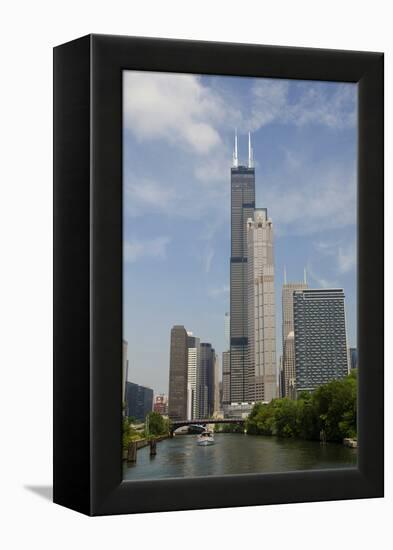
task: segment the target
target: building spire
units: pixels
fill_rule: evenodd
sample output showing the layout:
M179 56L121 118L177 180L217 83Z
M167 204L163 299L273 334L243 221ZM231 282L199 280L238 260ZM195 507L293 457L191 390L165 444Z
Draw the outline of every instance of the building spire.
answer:
M304 284L307 284L307 277L306 268L304 268Z
M238 150L237 133L237 129L235 129L235 139L233 155L233 161L232 166L236 168L238 167Z
M286 285L287 283L287 279L286 266L284 266L284 284Z
M248 136L248 167L251 168L254 166L253 154L253 150L251 144L251 135L249 131Z

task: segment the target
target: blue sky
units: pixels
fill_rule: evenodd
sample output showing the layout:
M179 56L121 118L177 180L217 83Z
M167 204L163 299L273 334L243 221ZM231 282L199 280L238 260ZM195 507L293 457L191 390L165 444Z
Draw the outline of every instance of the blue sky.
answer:
M305 267L310 288L341 287L345 290L349 344L356 347L356 175L357 153L357 84L175 74L127 71L123 73L124 151L124 337L128 342L129 380L151 387L157 392L168 392L170 328L175 324L182 324L205 342L211 342L220 356L225 347L224 315L229 309L230 203L230 173L235 127L239 136L239 156L241 161L247 159L247 132L251 130L256 172L256 206L267 207L274 224L276 301L277 357L281 351L281 290L285 265L288 282L302 280Z

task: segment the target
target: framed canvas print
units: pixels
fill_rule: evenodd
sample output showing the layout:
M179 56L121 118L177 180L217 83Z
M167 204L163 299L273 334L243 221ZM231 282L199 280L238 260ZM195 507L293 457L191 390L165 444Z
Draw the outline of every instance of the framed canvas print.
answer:
M376 497L383 497L383 53L373 53L96 35L90 35L54 48L54 502L89 515L97 515Z

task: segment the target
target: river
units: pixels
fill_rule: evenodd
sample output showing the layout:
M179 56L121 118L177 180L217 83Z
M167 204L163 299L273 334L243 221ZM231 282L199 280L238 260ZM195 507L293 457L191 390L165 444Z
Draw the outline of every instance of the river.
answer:
M357 450L348 448L339 444L329 443L325 446L313 441L294 440L265 436L257 436L241 434L223 434L217 433L215 437L215 445L204 447L196 445L196 435L184 435L165 440L157 444L157 456L150 458L148 446L137 451L137 464L129 466L124 465L123 475L126 480L156 479L180 477L190 477L231 474L264 473L329 468L356 467L357 457Z

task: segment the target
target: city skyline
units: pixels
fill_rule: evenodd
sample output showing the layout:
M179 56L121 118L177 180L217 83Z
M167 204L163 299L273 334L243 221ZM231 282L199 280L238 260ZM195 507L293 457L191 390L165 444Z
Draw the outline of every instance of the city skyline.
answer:
M329 286L345 288L347 309L349 345L356 348L356 280L355 276L356 216L356 125L356 84L306 83L275 80L125 72L124 173L125 177L124 254L124 336L129 344L129 379L154 388L155 393L168 393L169 348L168 333L174 324L183 324L203 341L212 342L219 357L227 348L224 331L224 317L229 308L230 206L229 183L234 127L238 127L240 160L247 160L247 130L251 129L254 149L256 177L256 205L268 207L275 229L276 326L277 358L281 353L281 293L285 265L289 281L300 280L306 266L311 289ZM240 99L249 96L252 100L247 113ZM177 120L171 118L172 99L176 103ZM146 93L142 99L138 94L142 87Z

